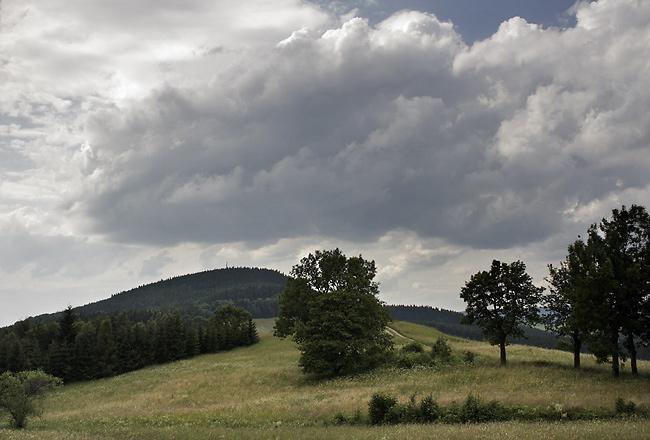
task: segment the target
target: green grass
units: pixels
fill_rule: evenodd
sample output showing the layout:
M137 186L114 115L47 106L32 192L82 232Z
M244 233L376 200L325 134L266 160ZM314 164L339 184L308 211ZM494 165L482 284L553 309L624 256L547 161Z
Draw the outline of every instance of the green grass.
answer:
M372 394L379 391L394 394L404 401L414 394L420 397L431 394L442 404L463 401L469 393L488 399L497 399L505 403L532 405L557 405L586 408L601 407L613 408L618 397L633 401L642 408L650 408L650 362L639 362L640 377L633 377L625 369L620 379L612 379L607 366L597 365L592 358L585 357L583 371L573 371L571 354L522 346L508 346L509 366L499 367L498 348L479 342L448 338L455 351L469 350L478 354L475 364L469 367L416 368L411 370L379 369L359 376L320 381L303 375L297 365L299 354L292 342L275 338L267 333L261 335L261 342L253 346L148 368L113 378L64 386L51 394L42 417L28 420L28 429L21 432L8 430L8 419L0 419L0 439L159 439L266 438L319 439L356 438L361 439L490 438L635 438L650 431L650 421L612 420L604 422L556 423L507 423L453 426L446 425L377 427L327 426L337 412L352 416L358 409L365 413ZM429 346L441 336L435 329L400 322L391 324L399 333Z

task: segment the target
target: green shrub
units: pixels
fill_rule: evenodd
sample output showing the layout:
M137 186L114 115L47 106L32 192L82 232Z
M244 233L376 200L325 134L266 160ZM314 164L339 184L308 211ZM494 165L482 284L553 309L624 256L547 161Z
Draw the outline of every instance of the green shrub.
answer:
M470 393L464 402L460 403L455 402L446 407L441 407L431 395L425 397L417 404L414 394L408 404L399 404L396 398L390 395L376 393L372 398L370 404L370 421L372 425L383 424L414 423L443 423L447 424L499 422L512 420L521 421L558 421L563 420L574 421L583 420L587 421L611 419L615 414L633 415L647 418L650 414L639 410L634 402L629 401L619 398L616 402L616 413L603 407L594 408L572 407L567 408L559 404L544 407L521 405L505 405L496 400L486 401Z
M397 399L390 395L382 393L373 394L369 403L369 417L371 425L375 425L387 423L389 411L395 406L397 405ZM391 414L390 418L394 418L395 414Z
M433 346L431 351L431 355L433 359L437 360L444 363L448 363L451 358L452 349L450 345L447 340L443 338L439 338Z
M19 429L24 427L28 416L40 414L42 410L39 404L46 391L61 384L61 380L39 370L34 371L24 371L16 373L6 372L0 375L0 409L5 409L11 414L12 420L12 426Z
M365 423L364 418L359 409L351 417L342 412L341 411L337 412L332 420L332 424L337 426L346 425L361 425Z
M615 410L617 414L633 414L637 408L635 403L631 401L626 401L622 398L618 398L615 403Z
M475 362L476 354L468 350L466 351L465 352L464 359L465 363L469 364L473 364Z
M413 341L402 347L401 351L404 353L422 353L425 351L423 346L420 343Z
M570 342L564 339L559 339L556 344L554 348L556 350L564 351L573 353L574 349L573 344Z
M441 417L442 413L441 409L436 400L430 395L422 399L420 403L418 412L419 418L422 423L431 423L437 421Z

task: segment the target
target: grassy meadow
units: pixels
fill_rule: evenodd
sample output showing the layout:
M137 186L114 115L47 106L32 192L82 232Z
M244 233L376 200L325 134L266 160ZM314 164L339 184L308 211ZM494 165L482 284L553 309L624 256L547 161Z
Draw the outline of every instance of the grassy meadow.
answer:
M608 365L596 365L592 358L584 356L582 371L572 370L572 354L523 346L508 346L508 367L499 367L498 348L483 343L448 337L455 351L470 351L478 355L472 366L431 368L420 367L408 370L385 368L354 377L318 381L302 374L297 364L299 354L292 342L275 338L269 333L273 320L261 320L258 324L262 342L253 346L148 368L116 377L61 387L48 397L42 417L29 419L26 431L8 430L8 418L0 418L0 439L217 439L425 439L498 439L509 438L532 439L629 439L650 438L650 421L630 419L582 422L536 423L516 422L460 425L336 426L331 423L337 412L352 416L359 410L365 414L371 395L379 391L395 394L405 403L412 395L421 397L431 394L442 404L462 401L470 394L507 403L535 406L594 407L612 408L619 397L646 408L650 406L650 362L639 362L640 377L633 377L624 369L619 379L611 378ZM406 337L430 345L441 335L434 329L396 321L392 327ZM397 337L396 343L401 344L407 340Z

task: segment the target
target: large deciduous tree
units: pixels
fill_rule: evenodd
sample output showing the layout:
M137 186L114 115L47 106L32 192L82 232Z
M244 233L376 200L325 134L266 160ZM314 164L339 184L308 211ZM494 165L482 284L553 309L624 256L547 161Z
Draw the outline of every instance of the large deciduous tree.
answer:
M526 272L525 264L519 260L509 264L493 260L490 270L474 274L461 290L460 296L466 303L466 313L460 322L468 324L476 324L482 329L483 333L492 345L499 345L501 365L506 365L506 347L509 337L525 336L522 325L533 325L539 321L539 310L537 306L544 288L534 286L531 278Z
M361 256L348 258L338 249L327 251L317 251L302 259L298 265L294 266L286 286L280 297L279 315L275 325L275 335L279 337L292 337L301 351L300 363L305 373L312 373L322 376L333 376L361 371L378 365L392 347L392 340L385 330L390 318L389 312L378 298L378 285L374 280L376 269L374 261L365 260Z

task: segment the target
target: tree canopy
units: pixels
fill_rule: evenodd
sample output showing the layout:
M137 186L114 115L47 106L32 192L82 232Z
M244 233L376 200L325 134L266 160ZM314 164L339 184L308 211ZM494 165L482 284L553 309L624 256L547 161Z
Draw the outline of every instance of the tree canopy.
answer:
M377 297L378 285L374 280L376 269L374 261L365 260L361 256L348 258L338 249L326 251L316 251L304 258L293 268L285 289L280 296L279 315L275 325L275 335L279 337L291 337L298 345L301 352L300 364L304 372L325 376L332 376L360 371L376 366L392 347L392 340L385 330L390 318L389 311Z
M570 329L584 339L588 348L602 361L611 360L613 376L618 376L620 359L630 356L632 374L637 374L637 344L650 342L649 328L650 324L650 217L644 207L633 205L629 209L624 206L619 210L614 208L610 219L603 218L599 224L594 224L589 228L587 241L577 240L570 248L564 263L558 268L550 267L551 294L545 302L550 306L548 320L552 321L554 329L561 332ZM574 339L574 351L578 349ZM552 305L564 305L559 308Z
M482 329L483 333L492 345L499 345L500 351L501 364L506 365L506 346L509 342L508 338L512 336L525 336L522 325L532 325L539 321L539 311L537 306L543 289L533 285L531 277L526 273L524 262L518 261L508 264L493 260L490 270L475 273L461 290L460 296L466 303L466 313L461 322L469 324L476 324Z

